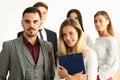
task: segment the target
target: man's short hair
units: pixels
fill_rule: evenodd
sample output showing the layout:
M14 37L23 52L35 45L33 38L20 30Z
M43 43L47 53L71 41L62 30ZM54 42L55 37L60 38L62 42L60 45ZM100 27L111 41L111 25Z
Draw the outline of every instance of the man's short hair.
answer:
M48 7L47 4L46 4L42 2L38 2L34 4L33 7L41 7L39 6L45 7L48 11Z
M39 10L35 7L29 7L25 9L22 15L23 18L25 14L26 13L38 13L41 18L41 14Z

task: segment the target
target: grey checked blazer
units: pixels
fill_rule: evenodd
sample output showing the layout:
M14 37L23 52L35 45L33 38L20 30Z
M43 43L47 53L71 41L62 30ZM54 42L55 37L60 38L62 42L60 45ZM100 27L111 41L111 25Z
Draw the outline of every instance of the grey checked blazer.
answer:
M8 80L27 80L29 79L25 79L26 64L24 62L24 57L27 57L27 59L30 63L34 65L35 64L32 58L32 57L29 52L26 46L24 45L22 36L18 38L13 40L7 41L3 43L3 48L1 52L0 53L0 80L6 80L6 77L9 70L9 73ZM52 44L46 41L42 41L41 39L40 44L41 44L40 49L40 54L43 54L44 58L44 72L45 70L44 77L45 75L44 80L49 80L49 79L51 75L54 76L55 65L54 62L54 56ZM38 58L38 62L37 65L39 65L40 61ZM53 74L50 74L50 70L52 70Z

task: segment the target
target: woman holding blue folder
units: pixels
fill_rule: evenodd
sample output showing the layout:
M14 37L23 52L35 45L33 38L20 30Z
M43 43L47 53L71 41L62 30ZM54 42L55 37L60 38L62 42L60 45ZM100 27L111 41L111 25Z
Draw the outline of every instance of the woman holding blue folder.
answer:
M85 40L83 38L83 32L77 20L69 18L65 19L62 23L60 27L59 36L58 51L58 60L60 56L71 55L71 54L75 54L79 53L82 54L85 68L85 74L81 71L77 73L70 75L65 67L64 67L59 64L59 59L58 61L58 65L56 71L56 75L54 80L96 80L97 76L97 68L98 66L97 59L95 51L94 51L86 45ZM73 63L72 65L74 65ZM76 66L78 66L77 64Z

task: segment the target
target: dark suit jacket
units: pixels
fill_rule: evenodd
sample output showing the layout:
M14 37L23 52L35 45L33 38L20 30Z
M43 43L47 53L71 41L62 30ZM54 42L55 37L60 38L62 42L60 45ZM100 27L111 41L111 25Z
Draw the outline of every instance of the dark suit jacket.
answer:
M50 30L45 28L46 33L47 37L47 40L53 44L54 51L54 55L55 63L58 62L56 60L57 56L56 52L57 54L57 34L54 32ZM19 32L18 31L17 37L20 37L22 35L23 31Z
M9 80L25 80L24 77L25 79L26 71L25 73L26 69L27 63L26 65L24 61L27 60L32 64L35 65L35 64L30 53L27 48L24 44L23 42L23 38L21 37L20 37L14 40L8 41L3 43L3 48L0 54L0 80L7 80L6 78L8 71L10 71L9 76L8 75ZM53 75L54 77L54 69L55 71L54 60L53 47L51 43L46 41L41 40L40 43L41 44L40 49L40 54L43 54L44 56L44 64L45 68L44 66L45 76L45 80L50 80L50 75L53 73ZM41 60L39 58L38 61L37 65L39 65L39 64ZM50 72L50 70L52 70L51 72L52 72L51 74ZM28 79L31 80L33 79ZM26 80L28 80L27 78ZM25 58L26 57L28 58Z

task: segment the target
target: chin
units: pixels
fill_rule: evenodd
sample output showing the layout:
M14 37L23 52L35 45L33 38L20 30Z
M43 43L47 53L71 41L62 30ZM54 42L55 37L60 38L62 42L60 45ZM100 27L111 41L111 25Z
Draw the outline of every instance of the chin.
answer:
M36 34L30 34L27 36L32 37L36 36Z
M68 45L69 47L73 47L73 45Z

